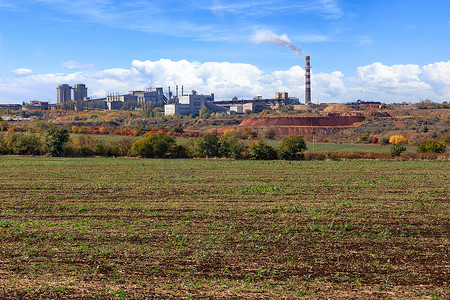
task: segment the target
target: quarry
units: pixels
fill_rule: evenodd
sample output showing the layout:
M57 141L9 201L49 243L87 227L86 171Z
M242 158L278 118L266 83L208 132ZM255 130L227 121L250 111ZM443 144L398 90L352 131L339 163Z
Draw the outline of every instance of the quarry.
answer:
M238 125L241 127L246 127L254 131L261 132L265 132L269 130L273 130L275 134L279 136L299 135L309 138L313 133L318 137L325 137L329 135L340 131L347 128L359 127L366 117L361 115L329 115L327 116L270 116L258 117L250 116Z

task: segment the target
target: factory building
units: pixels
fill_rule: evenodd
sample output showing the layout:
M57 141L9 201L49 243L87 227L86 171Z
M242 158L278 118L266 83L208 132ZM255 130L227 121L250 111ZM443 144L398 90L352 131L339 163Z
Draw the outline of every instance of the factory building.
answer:
M172 115L181 114L185 115L194 114L198 114L202 106L206 106L208 102L214 102L214 94L206 95L198 94L194 89L191 94L186 95L182 95L179 99L178 103L170 104L164 106L165 111L164 115Z
M57 92L56 103L59 104L66 102L71 100L71 93L72 87L67 84L61 84L56 88Z
M115 94L107 96L106 99L108 109L113 110L121 108L125 102L131 101L135 101L137 106L141 106L146 103L151 102L166 102L166 98L163 93L163 88L158 87L156 88L149 88L144 91L131 91L127 94L123 95Z
M23 111L38 110L48 110L49 108L49 103L35 100L28 102L21 107Z
M260 112L268 108L272 109L280 106L292 104L299 104L299 99L294 97L289 97L288 92L278 92L275 94L275 98L267 99L263 99L262 96L256 96L252 99L229 100L219 101L214 102L215 105L226 109L233 114L239 114L247 112Z
M87 88L85 84L77 84L73 86L73 100L75 101L79 101L79 100L83 101L87 99Z

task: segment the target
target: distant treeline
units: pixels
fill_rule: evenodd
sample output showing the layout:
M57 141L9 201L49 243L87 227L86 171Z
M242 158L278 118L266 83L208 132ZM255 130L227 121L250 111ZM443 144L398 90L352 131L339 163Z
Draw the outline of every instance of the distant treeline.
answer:
M143 138L137 141L129 136L116 141L104 141L88 135L81 135L76 138L71 136L68 129L64 127L50 126L44 133L19 133L12 131L0 134L0 154L7 155L38 155L61 156L103 156L107 157L130 156L149 158L217 158L263 160L273 160L278 159L293 160L358 159L387 159L400 156L409 159L425 159L450 158L446 151L446 143L430 139L418 146L418 154L404 154L404 150L397 153L341 152L306 153L307 147L302 136L291 136L283 138L277 150L261 139L257 140L252 140L248 143L241 140L242 132L231 130L221 135L215 134L189 139L184 145L178 145L173 135L165 132L150 132L145 134Z

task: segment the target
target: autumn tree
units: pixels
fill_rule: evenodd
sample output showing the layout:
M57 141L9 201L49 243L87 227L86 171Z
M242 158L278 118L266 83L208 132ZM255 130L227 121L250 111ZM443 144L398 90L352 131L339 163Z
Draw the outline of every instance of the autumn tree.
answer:
M398 144L407 144L408 142L406 138L401 135L392 135L389 140L389 144L395 145Z
M293 135L288 137L284 137L281 141L281 142L280 146L278 150L278 154L279 158L287 160L291 160L302 159L304 155L303 153L307 148L306 143L303 138L303 137L295 135Z

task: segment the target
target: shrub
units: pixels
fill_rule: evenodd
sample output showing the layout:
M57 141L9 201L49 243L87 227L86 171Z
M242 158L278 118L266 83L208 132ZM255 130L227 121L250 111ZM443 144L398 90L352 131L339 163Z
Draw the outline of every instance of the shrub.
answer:
M170 146L169 151L168 149L167 156L165 157L172 158L187 158L188 156L188 152L186 148L184 146L175 144L175 145Z
M406 147L402 144L398 143L397 144L393 144L390 148L390 152L393 157L400 156L401 154L402 153L406 151Z
M106 150L107 157L108 156L126 156L131 155L131 148L135 141L133 138L127 137L125 137L121 139L122 140L112 142L109 147L110 148L112 149Z
M194 157L219 157L219 150L220 146L219 141L217 134L213 134L213 135L206 136L203 138L197 139L194 143L193 149L193 153Z
M362 133L364 134L360 134L358 137L357 142L360 143L368 143L369 141L369 134L367 133Z
M450 144L450 135L444 135L446 136L442 136L440 140L440 142L447 144L447 145Z
M97 149L97 152L98 152L98 144L100 143L97 138L93 138L88 135L82 135L77 138L79 139L74 141L74 150L78 155L85 156L90 156L95 154L99 155L100 153L95 153L96 151L93 149Z
M267 144L262 140L258 140L257 142L253 141L251 141L248 147L244 153L244 157L249 159L258 160L272 160L277 159L277 152L271 146Z
M419 145L417 151L419 153L445 153L446 151L446 144L443 142L433 139L427 139L426 141L420 144Z
M4 137L5 136L4 134L0 134L0 155L7 154L9 153L8 146L6 141Z
M292 136L286 137L282 139L281 143L278 150L278 154L279 158L287 160L290 160L303 159L304 155L303 152L308 149L307 148L306 144L303 138L304 137L294 135Z
M9 127L8 121L4 120L0 117L0 131L7 131Z
M273 140L276 136L275 130L272 128L268 129L264 134L264 137L267 139Z
M243 143L235 136L230 136L232 135L225 136L225 135L220 138L219 143L219 155L222 157L232 158L237 159L241 159L243 156L243 152L245 151L245 147Z
M13 154L22 155L40 155L42 151L42 145L41 136L33 134L17 134L17 138L13 144L11 145L12 151Z
M146 133L143 139L135 142L131 148L131 156L139 156L149 158L162 158L171 157L172 153L171 150L176 146L176 142L173 138L169 136L164 133L160 132L161 133Z

